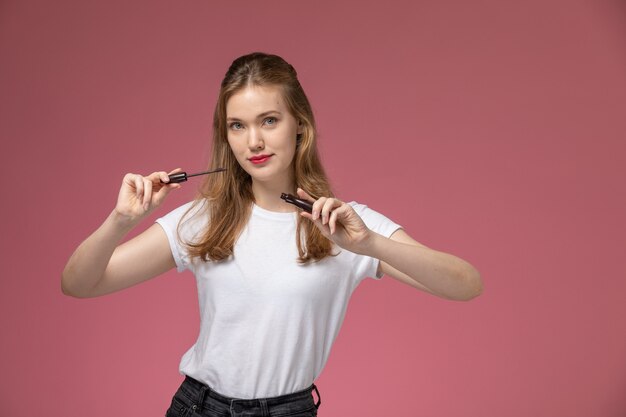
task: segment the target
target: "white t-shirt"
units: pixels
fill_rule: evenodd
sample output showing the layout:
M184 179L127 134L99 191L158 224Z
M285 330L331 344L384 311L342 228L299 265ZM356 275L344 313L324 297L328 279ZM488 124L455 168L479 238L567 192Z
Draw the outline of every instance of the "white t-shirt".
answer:
M178 224L191 202L156 220L166 232L178 271L191 270L196 276L200 311L200 330L197 342L182 356L180 372L204 383L225 396L244 399L272 397L296 392L310 386L322 371L344 318L350 295L365 277L375 277L379 260L335 247L340 255L328 257L319 262L301 266L297 261L296 230L297 213L270 212L254 204L248 223L234 246L233 257L221 262L207 262L190 258L177 233ZM352 206L371 230L388 237L401 226L364 205L351 201ZM191 240L206 226L207 216L186 216L180 228L180 237L184 243Z

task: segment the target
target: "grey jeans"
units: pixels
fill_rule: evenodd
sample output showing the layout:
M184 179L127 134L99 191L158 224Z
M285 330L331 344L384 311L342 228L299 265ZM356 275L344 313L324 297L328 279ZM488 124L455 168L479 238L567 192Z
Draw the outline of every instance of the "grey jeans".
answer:
M173 397L171 405L166 413L166 417L284 417L317 417L317 411L321 403L319 392L314 384L303 390L294 393L276 397L255 399L240 399L226 397L214 391L205 384L187 376ZM317 394L318 401L314 402L313 391Z

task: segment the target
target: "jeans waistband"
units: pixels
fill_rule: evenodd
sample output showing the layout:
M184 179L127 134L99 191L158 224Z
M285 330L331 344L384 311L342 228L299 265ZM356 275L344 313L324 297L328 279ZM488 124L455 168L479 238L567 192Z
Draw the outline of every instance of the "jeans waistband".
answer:
M222 403L226 406L237 404L244 407L252 407L259 404L261 401L269 407L284 404L293 401L297 401L308 397L314 390L317 396L317 401L314 406L318 409L321 403L321 398L317 387L313 384L305 389L289 394L273 397L253 399L244 399L227 397L215 391L207 385L188 376L185 376L185 379L180 388L187 393L190 397L196 398L200 397L201 402L205 399L201 397L208 396Z

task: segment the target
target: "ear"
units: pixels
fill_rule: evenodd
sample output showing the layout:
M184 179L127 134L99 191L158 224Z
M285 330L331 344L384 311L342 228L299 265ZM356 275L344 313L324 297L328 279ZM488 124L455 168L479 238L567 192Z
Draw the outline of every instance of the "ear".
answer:
M303 125L302 121L298 121L298 125L297 134L299 135L303 133L304 131L304 123Z

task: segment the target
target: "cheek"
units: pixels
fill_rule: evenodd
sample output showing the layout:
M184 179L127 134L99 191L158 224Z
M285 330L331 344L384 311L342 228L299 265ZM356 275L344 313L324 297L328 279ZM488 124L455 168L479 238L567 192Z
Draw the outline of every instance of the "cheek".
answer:
M238 159L240 151L236 141L232 140L229 137L228 142L228 144L231 151Z
M282 145L284 149L288 149L291 152L295 153L296 145L296 141L297 131L294 126L289 126L289 128L284 130L281 134Z

